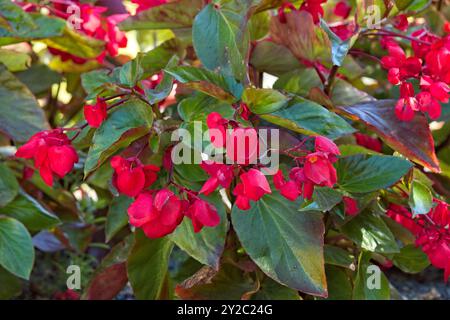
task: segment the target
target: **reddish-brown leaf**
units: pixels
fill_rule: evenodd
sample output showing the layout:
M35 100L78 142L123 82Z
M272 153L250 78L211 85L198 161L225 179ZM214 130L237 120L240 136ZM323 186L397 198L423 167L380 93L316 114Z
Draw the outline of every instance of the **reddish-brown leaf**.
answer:
M339 108L365 124L373 130L391 147L413 161L424 166L434 172L440 172L439 162L436 156L434 148L434 143L427 120L424 115L417 113L414 119L410 122L405 122L398 119L394 112L396 100L373 100L349 106L340 106Z

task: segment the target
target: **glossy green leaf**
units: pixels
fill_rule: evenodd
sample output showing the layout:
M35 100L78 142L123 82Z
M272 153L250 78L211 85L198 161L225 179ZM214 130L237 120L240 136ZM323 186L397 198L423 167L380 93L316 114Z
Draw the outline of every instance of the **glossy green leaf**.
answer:
M4 49L0 49L0 63L4 64L8 70L12 72L16 72L25 70L30 66L31 62L31 58L27 53L17 52L12 50Z
M134 293L137 299L144 300L148 300L161 299L168 271L169 256L172 250L173 244L171 240L167 237L152 239L147 238L141 230L135 231L135 241L127 262L127 267L128 277Z
M268 277L265 277L260 284L259 290L251 296L251 300L300 300L300 297L297 291L280 284Z
M47 39L44 41L47 45L51 47L71 54L81 58L90 59L97 58L102 52L105 48L105 42L87 36L73 30L69 27L65 27L63 34L59 37L54 37Z
M28 230L38 231L51 228L57 225L61 222L59 218L41 205L38 201L23 191L20 191L20 194L12 201L5 206L0 208L0 213L18 220L26 226Z
M149 105L137 99L131 99L115 109L95 132L85 163L85 175L87 175L100 166L104 161L118 150L129 145L129 144L147 133L151 127L153 122L153 114Z
M324 228L321 214L313 212L298 212L299 201L293 202L287 201L278 192L265 196L257 202L252 204L251 209L245 212L234 206L232 212L232 220L233 226L245 251L260 268L269 276L275 280L291 288L313 295L323 296L327 295L324 269L323 248L323 240ZM258 230L258 232L249 232L249 230Z
M127 31L130 30L165 29L176 29L191 28L193 19L203 6L203 0L181 0L179 1L169 2L149 9L141 12L134 16L131 16L120 24L120 28Z
M355 268L354 262L354 258L353 254L346 250L339 247L334 246L330 245L325 245L324 248L324 255L325 263L331 265L348 268L352 270L356 269Z
M288 102L288 98L286 96L275 90L270 89L250 88L245 88L242 98L242 102L246 103L249 108L251 112L258 114L265 114L274 112L278 110L284 106Z
M350 48L351 48L352 42L351 38L345 41L344 41L331 30L325 21L321 19L320 25L328 36L331 42L331 56L333 65L340 66L342 65L347 54Z
M335 206L342 201L342 195L339 191L326 187L315 187L314 192L312 198L313 201L310 203L306 203L299 211L318 211L325 212L331 210Z
M216 269L219 269L219 261L225 246L225 241L229 226L225 206L222 202L220 195L217 193L204 198L216 208L221 220L220 224L214 228L205 227L198 233L194 233L191 221L190 219L186 219L177 227L176 231L172 234L171 238L176 244L179 247L185 251L191 256L203 264L208 265Z
M1 266L11 273L21 278L28 280L34 263L34 250L31 237L24 225L18 221L10 217L0 216L0 266Z
M18 30L4 28L0 28L0 46L22 42L33 40L44 39L60 36L62 35L66 27L66 23L63 19L51 17L37 13L32 13L27 16L31 17L33 23L36 27L30 28L32 29L22 27ZM24 21L20 17L19 21L19 25L23 26L25 25Z
M0 130L12 138L13 140L22 142L27 140L34 134L43 130L49 129L49 125L46 119L43 111L35 98L32 94L13 74L6 70L5 66L0 64L0 98L1 102L0 111Z
M404 272L409 273L418 273L422 271L431 264L427 255L419 248L412 244L404 246L400 251L400 252L395 254L392 260L393 264L397 267Z
M209 4L203 8L201 12L196 16L193 26L193 44L197 55L205 67L211 70L219 70L224 74L242 80L246 75L245 58L246 52L241 51L241 41L245 41L241 35L242 31L238 25L220 8L213 4Z
M278 76L299 68L302 66L298 60L290 51L289 49L283 46L274 43L270 41L261 41L256 43L251 53L250 62L257 70ZM275 56L280 58L274 59Z
M44 92L50 90L52 85L60 82L62 78L60 74L52 70L47 66L43 64L34 64L28 69L24 71L16 73L15 74L16 77L29 88L32 93L36 95Z
M342 232L359 246L368 251L382 253L394 253L399 252L399 248L397 244L394 236L381 217L365 210L341 227Z
M187 66L181 66L166 70L166 72L173 76L178 81L193 89L201 92L221 100L232 102L240 98L243 90L242 86L229 76L224 76L208 70L204 69Z
M18 193L19 189L19 185L17 181L13 172L4 164L0 162L0 209L14 199Z
M358 300L390 300L390 289L388 280L379 267L370 263L371 253L367 252L361 252L358 261L358 269L354 286L353 295L353 299Z
M113 198L108 211L105 227L105 231L106 241L109 242L114 236L119 231L128 224L128 217L127 210L129 206L133 201L133 199L126 196L121 195L121 196Z
M411 169L412 165L410 162L401 158L392 156L370 155L365 155L359 154L340 158L336 165L339 187L348 192L363 193L370 192L389 187L395 183Z
M286 107L269 114L260 115L265 120L271 122L277 125L299 133L310 135L322 135L332 139L351 134L355 131L346 121L334 113L327 110L327 109L316 103L302 98L294 98Z
M427 186L416 180L414 180L411 185L411 188L409 198L409 205L412 211L413 216L420 214L427 214L431 209L433 205L433 197L430 190Z
M326 272L328 288L328 300L351 300L352 296L352 289L353 289L351 281L347 273L341 268L327 264L326 268Z

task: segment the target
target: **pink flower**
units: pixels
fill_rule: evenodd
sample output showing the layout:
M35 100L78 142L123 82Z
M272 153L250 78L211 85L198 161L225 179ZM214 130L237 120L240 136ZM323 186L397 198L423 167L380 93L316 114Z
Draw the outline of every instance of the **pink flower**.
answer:
M276 189L280 191L280 194L289 200L294 201L296 200L301 193L296 182L292 180L290 180L286 181L281 170L278 170L276 174L273 177L274 185Z
M107 117L107 106L106 102L102 99L98 97L95 105L85 105L84 108L84 115L86 120L91 127L98 128L103 122Z
M200 232L204 226L213 227L217 226L220 222L220 217L217 212L216 208L207 202L199 198L193 201L190 205L185 215L191 219L194 230L195 233Z
M217 163L210 161L203 161L200 165L203 170L208 173L210 177L205 183L199 193L202 194L208 195L214 191L220 184L224 188L228 188L230 185L233 178L233 167L225 164Z
M162 189L153 194L151 192L147 191L140 194L138 196L128 209L130 224L143 230L147 237L152 238L159 238L171 233L172 233L181 222L183 218L183 208L182 201L168 189Z
M344 196L343 199L345 210L345 214L351 216L356 216L359 212L358 204L356 200L350 197L348 197Z
M271 192L270 186L264 174L260 171L256 169L250 169L248 172L241 174L240 178L241 182L237 184L234 190L233 189L233 194L237 197L235 204L242 210L248 210L250 207L250 200L257 201L261 198L266 194L270 194Z
M47 185L52 186L53 184L53 174L55 174L61 178L68 174L73 168L74 164L78 162L78 156L68 137L64 134L62 129L52 129L54 130L42 131L32 136L29 141L18 149L15 155L20 158L30 159L34 159L34 165L37 170L38 168L42 178Z
M406 31L408 28L408 21L406 15L402 14L398 15L393 19L393 26L397 29L401 31Z
M157 178L157 173L160 169L156 166L152 165L143 165L137 158L131 158L125 159L119 156L114 156L111 160L111 166L114 170L113 180L113 184L119 192L133 198L138 195L143 189L147 188L155 182Z
M352 7L345 1L339 1L336 5L333 12L336 16L343 17L341 18L346 19L349 15L351 11Z

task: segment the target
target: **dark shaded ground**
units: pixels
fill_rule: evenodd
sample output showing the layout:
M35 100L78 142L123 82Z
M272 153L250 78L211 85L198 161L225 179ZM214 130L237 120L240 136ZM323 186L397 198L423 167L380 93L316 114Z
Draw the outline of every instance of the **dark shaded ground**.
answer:
M402 298L408 300L450 300L450 284L444 282L443 271L432 267L429 267L422 272L414 275L403 273L397 269L393 268L386 272L385 272L391 283L398 291Z

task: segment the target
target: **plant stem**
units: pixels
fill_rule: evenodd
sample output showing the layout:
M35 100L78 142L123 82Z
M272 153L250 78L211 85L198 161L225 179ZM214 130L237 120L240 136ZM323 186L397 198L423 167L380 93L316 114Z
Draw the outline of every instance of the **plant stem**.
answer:
M330 95L332 86L336 75L338 70L339 66L335 65L334 64L326 81L324 87L324 91L329 97Z

